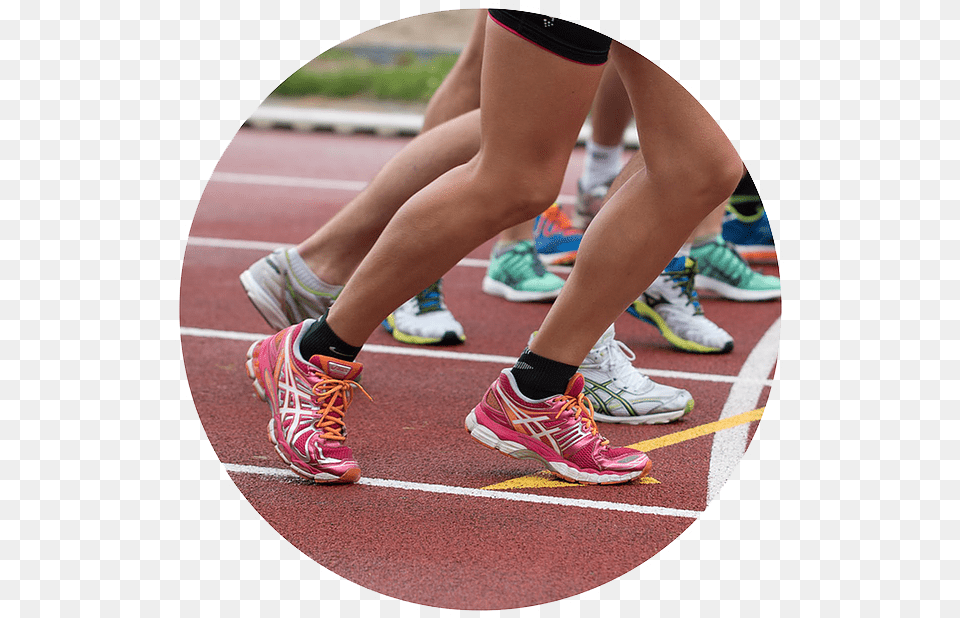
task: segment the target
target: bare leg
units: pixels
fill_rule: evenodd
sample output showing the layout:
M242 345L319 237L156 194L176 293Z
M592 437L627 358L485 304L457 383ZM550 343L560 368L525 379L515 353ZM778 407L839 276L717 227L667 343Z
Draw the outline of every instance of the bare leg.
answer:
M568 159L602 73L602 68L575 64L547 52L488 22L486 32L481 104L481 150L468 164L452 169L411 198L393 218L332 307L326 320L343 341L356 346L362 345L387 314L427 284L437 279L471 250L504 229L530 219L550 205L558 193Z
M429 102L425 115L423 129L425 131L462 114L478 109L480 105L480 87L484 37L487 18L486 11L478 9L471 36L452 69ZM501 241L513 243L531 239L532 229L532 222L524 222L503 231L498 238Z
M579 251L577 262L559 298L551 308L530 351L546 358L578 366L604 331L655 278L699 222L732 193L742 173L742 163L729 141L706 111L679 84L650 61L615 42L610 50L634 107L645 166L631 175L625 169L618 187L587 230Z
M728 197L719 206L712 211L701 221L697 225L684 243L696 243L702 240L714 238L722 230L723 215ZM643 156L642 151L637 151L631 158L611 185L603 203L615 194L620 187L630 178L646 167Z
M385 165L369 185L320 229L297 246L298 253L310 269L327 283L341 285L347 281L398 208L415 193L448 170L469 160L479 150L479 113L426 137L432 129L479 108L480 102L479 86L486 16L486 11L479 10L469 39L451 71L434 94L426 110L421 135Z
M480 115L478 110L441 125L417 137L383 167L370 184L333 218L297 247L299 253L311 270L327 283L342 285L347 281L400 206L415 193L448 170L464 163L474 156L479 148L480 128Z
M352 200L321 228L297 246L298 253L310 269L324 282L335 285L344 285L400 206L418 191L450 169L466 162L478 152L480 143L479 112L470 114L480 108L480 81L487 11L479 10L469 39L453 68L432 97L426 111L421 135L384 166L367 188ZM512 241L531 239L532 226L528 221L508 230L501 239ZM427 133L455 118L456 122L427 137ZM469 118L458 118L468 113Z
M721 233L723 220L723 215L725 211L726 201L725 201L707 215L696 227L690 235L686 242L696 245L706 243L712 241L717 235Z
M470 36L452 69L437 89L427 106L424 117L423 131L425 132L443 123L480 107L480 80L486 19L486 10L478 10Z
M623 134L633 115L633 110L627 93L613 63L609 63L604 73L590 113L591 123L591 140L598 144L606 147L618 146L623 140Z

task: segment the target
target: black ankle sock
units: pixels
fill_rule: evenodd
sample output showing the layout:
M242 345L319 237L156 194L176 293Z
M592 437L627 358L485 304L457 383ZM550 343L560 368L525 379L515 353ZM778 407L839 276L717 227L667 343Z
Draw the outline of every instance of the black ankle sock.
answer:
M533 353L526 349L517 361L511 371L516 381L518 390L526 397L532 399L541 399L563 393L571 379L577 371L578 367L551 360Z
M736 211L743 216L748 217L756 215L759 210L762 206L762 202L760 198L756 187L748 171L744 175L733 194L734 198L731 204Z
M300 342L300 352L304 359L308 360L314 355L321 355L351 362L355 360L361 349L346 343L332 330L326 322L325 317L322 317L308 327Z

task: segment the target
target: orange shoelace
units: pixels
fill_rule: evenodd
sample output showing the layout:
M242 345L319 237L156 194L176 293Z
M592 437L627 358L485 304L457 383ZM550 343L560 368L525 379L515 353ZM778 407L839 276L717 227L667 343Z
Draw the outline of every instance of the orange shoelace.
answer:
M590 431L592 435L599 437L602 445L606 445L610 442L599 434L599 430L594 419L594 410L591 402L581 393L577 397L563 396L564 401L555 418L559 418L567 409L572 409L576 418Z
M345 424L343 417L352 400L354 387L359 388L372 402L372 398L359 383L351 380L339 380L317 373L322 378L312 389L318 404L326 398L326 403L320 411L320 417L313 425L324 432L322 438L343 441L345 437L343 431ZM341 403L337 405L338 398Z

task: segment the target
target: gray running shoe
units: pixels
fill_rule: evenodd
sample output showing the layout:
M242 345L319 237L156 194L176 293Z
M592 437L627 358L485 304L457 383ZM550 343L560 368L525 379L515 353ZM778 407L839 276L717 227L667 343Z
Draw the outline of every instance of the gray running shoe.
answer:
M278 331L311 318L318 318L326 314L338 294L342 291L342 286L322 286L326 289L317 289L297 278L292 269L289 252L293 250L281 248L257 261L240 275L240 281L250 300L269 325Z

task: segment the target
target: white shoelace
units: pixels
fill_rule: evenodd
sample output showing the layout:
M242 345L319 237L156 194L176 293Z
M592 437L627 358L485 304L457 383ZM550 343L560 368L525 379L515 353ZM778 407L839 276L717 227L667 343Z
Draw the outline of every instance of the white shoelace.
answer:
M618 340L612 338L605 343L592 350L590 356L599 358L598 368L614 377L620 383L631 390L642 393L646 388L649 379L636 369L631 363L637 358L630 348Z

